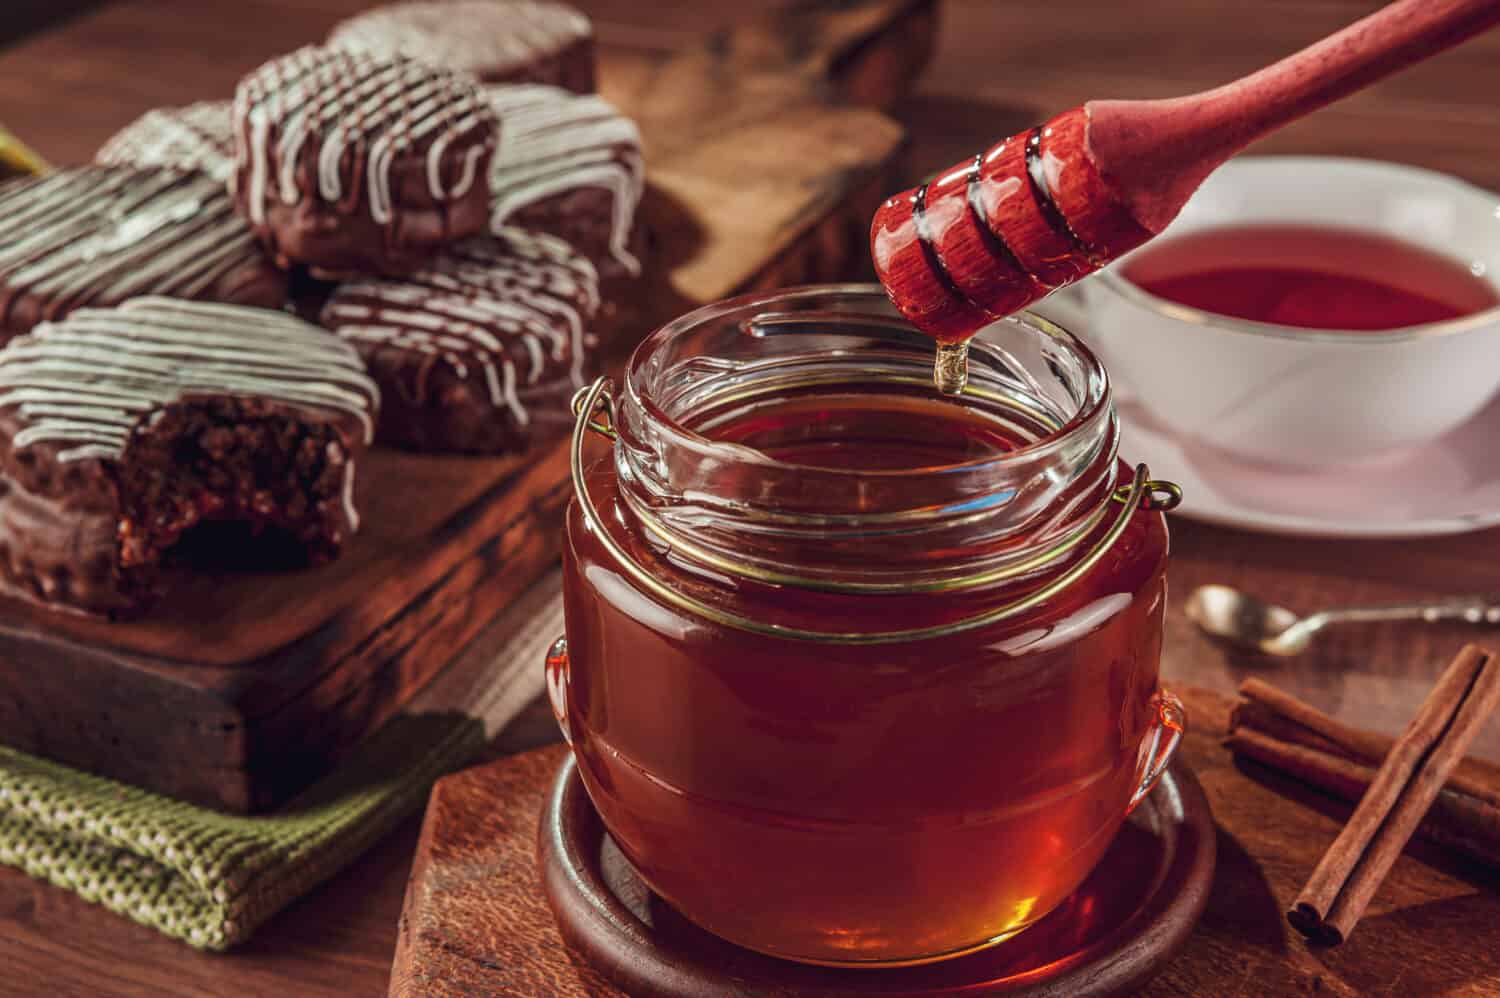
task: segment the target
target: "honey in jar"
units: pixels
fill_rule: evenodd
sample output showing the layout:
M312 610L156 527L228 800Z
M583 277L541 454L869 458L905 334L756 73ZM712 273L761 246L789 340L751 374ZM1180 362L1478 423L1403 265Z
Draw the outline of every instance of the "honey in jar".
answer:
M1169 756L1181 726L1180 708L1158 685L1168 539L1156 485L1121 462L1107 379L1093 356L1066 332L1040 319L1013 316L980 333L971 347L969 388L956 399L932 390L930 344L910 331L874 288L803 289L709 306L658 331L637 351L618 390L598 383L586 401L575 440L575 498L565 529L566 646L548 663L553 695L589 795L616 843L657 893L702 927L744 947L793 960L844 965L896 965L944 958L1003 940L1041 919L1085 880ZM588 422L615 439L589 457Z

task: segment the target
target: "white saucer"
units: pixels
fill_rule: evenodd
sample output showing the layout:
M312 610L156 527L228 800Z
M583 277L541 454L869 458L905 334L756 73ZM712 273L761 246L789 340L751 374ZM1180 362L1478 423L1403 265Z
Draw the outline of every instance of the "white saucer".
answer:
M1176 481L1184 491L1184 502L1173 515L1241 529L1287 535L1353 538L1414 538L1462 533L1500 525L1500 397L1464 426L1431 443L1362 464L1316 469L1256 465L1160 427L1130 396L1129 386L1113 385L1122 424L1121 455L1132 463L1148 463L1153 477ZM1088 340L1087 316L1074 293L1053 296L1035 309Z

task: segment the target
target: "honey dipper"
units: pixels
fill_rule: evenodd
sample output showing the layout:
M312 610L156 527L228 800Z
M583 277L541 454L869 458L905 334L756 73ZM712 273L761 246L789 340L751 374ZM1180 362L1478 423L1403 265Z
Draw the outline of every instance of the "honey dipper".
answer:
M886 200L875 216L871 237L874 266L888 294L904 316L940 343L935 377L941 390L957 394L965 385L967 339L980 328L1100 268L1156 235L1171 221L1208 174L1249 143L1298 118L1499 23L1500 0L1399 0L1277 63L1218 88L1172 99L1089 101L945 171L925 185Z

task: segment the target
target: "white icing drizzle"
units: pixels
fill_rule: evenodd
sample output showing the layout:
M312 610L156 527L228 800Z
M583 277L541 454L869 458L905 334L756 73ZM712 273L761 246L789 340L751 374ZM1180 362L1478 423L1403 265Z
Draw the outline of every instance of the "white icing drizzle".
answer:
M360 518L354 502L355 470L355 461L347 460L344 465L340 494L343 508L350 531L358 531L360 523Z
M202 172L223 184L230 178L234 165L234 144L229 101L205 101L178 108L164 108L149 111L108 140L98 151L94 160L99 164L144 167L164 167Z
M357 15L335 26L328 39L329 46L386 56L418 59L458 70L499 77L525 69L534 60L556 53L591 35L591 26L585 15L563 4L528 0L442 0L393 4Z
M477 369L495 406L508 409L520 426L530 421L520 396L520 384L535 385L546 371L547 361L568 363L568 377L581 386L586 326L599 307L598 275L590 262L557 237L513 228L503 230L494 237L463 241L424 268L401 279L364 279L341 284L323 310L322 323L363 349L393 347L440 359L462 378L468 378L471 366ZM414 365L419 380L426 367Z
M580 188L599 187L610 192L612 207L610 253L630 274L639 274L641 264L627 248L635 213L645 187L640 132L634 123L605 100L595 95L579 96L558 88L539 85L500 85L485 88L491 103L504 123L490 178L493 202L492 229L503 228L516 212L552 196Z
M336 337L287 313L146 296L112 309L84 309L59 322L43 323L0 350L0 407L16 410L21 424L11 443L18 450L44 441L58 445L57 460L120 459L139 420L151 412L193 396L246 396L352 414L362 423L367 443L373 432L372 410L379 393L354 351Z
M166 170L92 166L59 171L42 178L15 182L0 189L0 279L10 296L27 292L47 297L50 307L62 309L91 304L110 305L144 293L189 298L202 296L237 269L267 266L250 230L236 214L223 185L202 174Z
M264 224L271 196L290 206L311 195L336 206L363 187L371 217L379 224L389 224L394 218L392 167L403 156L425 161L428 194L435 203L459 199L472 188L479 170L491 156L498 123L479 86L467 76L415 61L391 61L366 53L333 50L309 46L268 63L240 82L232 109L237 163L234 183L245 183L247 210L253 223ZM446 184L441 167L444 155L454 147L465 149L457 178ZM297 177L307 154L317 163L315 191L302 191Z

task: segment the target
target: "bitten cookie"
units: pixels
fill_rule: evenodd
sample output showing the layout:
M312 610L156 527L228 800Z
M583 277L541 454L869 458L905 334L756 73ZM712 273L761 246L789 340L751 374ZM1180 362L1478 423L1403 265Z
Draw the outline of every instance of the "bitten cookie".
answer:
M362 272L403 273L418 266L439 247L484 230L490 198L488 177L500 125L479 84L470 77L416 61L390 60L368 54L309 47L269 62L240 82L232 111L237 164L230 183L237 203L254 230L283 266L305 264L320 277L338 277Z
M159 590L164 559L189 530L207 520L231 520L285 532L313 562L334 557L358 525L352 498L356 459L371 437L378 393L353 350L338 338L283 312L153 298L135 299L118 308L80 310L61 322L44 324L0 350L0 572L13 588L43 603L112 614L141 608Z
M551 84L584 94L595 90L592 26L586 16L570 6L545 0L438 0L434 2L408 2L377 8L341 22L331 32L327 45L384 56L417 59L472 74L487 82L527 82Z
M149 111L117 133L101 147L94 161L105 166L164 167L201 172L224 184L233 172L234 160L233 134L231 126L231 106L229 101L205 101L178 108L163 108Z
M202 174L158 169L91 166L62 170L0 186L0 333L5 338L23 333L42 320L62 318L78 307L115 305L135 296L151 295L278 308L286 301L286 278L265 255L234 208L222 184Z
M597 275L590 263L557 238L510 228L496 235L466 241L403 280L367 280L341 284L323 310L322 322L356 347L384 393L378 439L383 443L431 451L506 453L522 451L535 439L556 434L571 425L570 397L583 382L589 323L599 307Z
M493 197L492 229L515 225L561 236L596 264L605 276L638 275L642 266L633 246L636 234L636 212L644 190L644 169L639 128L600 96L577 96L551 86L489 86L486 94L505 125L490 178Z

